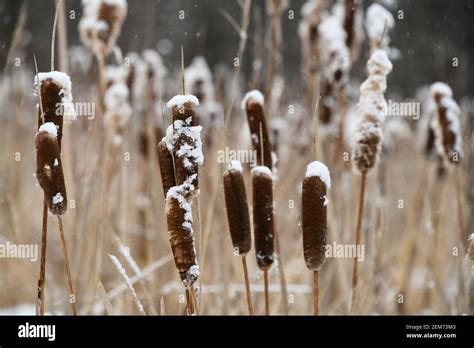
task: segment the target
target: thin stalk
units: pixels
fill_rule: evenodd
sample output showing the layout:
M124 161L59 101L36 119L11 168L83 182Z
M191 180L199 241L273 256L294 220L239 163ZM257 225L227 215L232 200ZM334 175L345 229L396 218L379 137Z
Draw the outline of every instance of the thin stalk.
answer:
M36 314L43 316L44 314L44 298L45 278L46 260L47 238L47 231L48 209L46 199L44 199L43 204L43 214L42 231L41 250L40 273L40 277L38 283L38 288L37 307Z
M456 166L454 172L455 176L454 177L454 181L456 200L457 210L457 214L459 230L459 240L460 246L464 251L464 245L465 233L463 223L462 201L462 197L459 172L459 168L460 167Z
M357 224L356 229L356 239L355 241L356 245L356 249L360 245L361 239L361 231L363 215L365 196L365 191L366 179L367 173L362 173L361 180L361 184L359 202L359 207ZM358 262L357 258L354 258L353 270L352 283L352 298L350 304L350 309L351 313L355 313L356 304L355 304L357 296L358 274Z
M269 296L268 281L268 270L266 269L263 271L264 275L264 288L265 306L265 315L269 316L270 314Z
M318 279L319 275L318 276L318 271L314 271L313 274L313 312L315 316L318 316L319 314L319 283Z
M248 272L246 259L246 255L242 255L242 260L243 270L245 282L247 299L247 303L248 307L249 315L253 315L252 297L251 292L249 279Z
M69 263L68 256L66 241L64 236L64 232L62 220L60 216L58 214L57 219L58 225L61 241L64 258L65 269L66 273L67 279L70 295L69 302L70 302L73 315L77 315L76 304L76 297L74 291L72 280Z

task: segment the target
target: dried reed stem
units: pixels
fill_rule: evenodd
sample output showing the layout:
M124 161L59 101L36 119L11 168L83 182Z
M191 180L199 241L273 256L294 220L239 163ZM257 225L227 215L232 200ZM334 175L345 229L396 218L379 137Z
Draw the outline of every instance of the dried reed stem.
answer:
M263 271L264 275L264 288L265 306L265 315L268 316L270 315L269 295L268 282L268 269L266 269Z
M459 170L459 166L455 166L454 171L454 181L456 200L457 210L457 214L459 230L459 240L460 246L464 252L465 249L465 243L464 241L465 237L465 233L463 221L462 202L462 197L460 181Z
M359 202L359 207L357 223L356 230L356 240L355 238L356 249L360 245L361 239L361 231L363 216L365 196L365 192L366 180L367 173L363 171L361 178L361 182ZM352 296L350 304L350 312L354 314L356 309L357 290L358 280L358 262L357 258L354 258L353 268L352 285Z
M57 219L59 231L62 247L64 259L65 272L66 272L70 296L69 301L70 302L73 315L77 315L76 304L76 297L73 286L69 263L68 256L67 246L64 234L62 219L60 215L57 215Z
M47 232L48 210L46 199L44 197L43 206L43 215L42 230L41 249L40 276L38 282L38 286L37 307L36 314L44 316L44 299L45 277L46 262Z
M242 255L242 260L243 270L245 282L246 289L247 303L248 307L249 315L253 316L253 311L252 298L248 273L246 258L246 254Z
M319 292L318 275L318 271L314 271L313 274L313 312L315 316L319 315Z

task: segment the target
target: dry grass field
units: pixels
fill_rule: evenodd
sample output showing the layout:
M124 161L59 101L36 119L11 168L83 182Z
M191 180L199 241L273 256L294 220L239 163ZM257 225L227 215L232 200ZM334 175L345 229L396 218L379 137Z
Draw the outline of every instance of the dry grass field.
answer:
M175 60L153 47L137 52L116 42L134 16L124 1L85 1L73 27L82 36L80 46L68 43L71 27L64 24L75 5L59 0L55 35L40 38L46 45L55 45L55 57L34 55L41 68L38 75L25 38L39 40L34 32L26 32L23 7L12 25L16 26L9 46L0 48L8 63L0 76L0 314L41 314L42 306L45 314L116 315L249 315L241 254L232 246L223 176L232 160L241 161L243 181L249 210L247 227L244 210L237 211L237 235L249 227L251 246L246 259L254 315L307 315L315 313L315 284L318 291L318 311L320 315L373 314L474 314L474 237L474 182L473 93L460 96L451 76L445 81L455 92L428 76L426 85L413 86L416 91L410 98L402 98L391 83L392 66L404 66L404 46L396 53L389 40L399 27L398 11L405 3L399 0L397 8L363 1L240 1L235 13L215 5L235 33L232 40L235 58L209 67L205 52L196 52L176 40L172 48ZM317 243L303 252L302 184L305 177L316 176L325 197L306 197L320 203L316 213L308 206L307 219L326 242L325 261L313 267L306 257L317 256L324 246ZM292 36L301 43L301 60L294 62L283 61L282 33L292 12L299 24ZM171 159L173 193L166 195L158 148L161 138ZM330 186L321 172L307 174L307 166L314 161L323 162L330 172ZM264 181L252 182L268 168L272 203L258 207L268 197ZM49 180L60 180L58 166L62 168L66 190L57 189L48 197ZM297 77L286 82L283 72L288 64L297 65ZM62 126L62 139L43 128L49 122ZM48 106L56 97L64 104L55 116ZM42 246L45 251L44 288L40 289ZM52 70L68 73L71 83L70 91L63 75L40 74ZM44 208L48 199L47 241L44 245ZM41 149L39 134L51 140L52 147ZM195 95L200 105L188 96L169 104L175 95ZM199 187L186 186L198 171ZM44 9L54 16L55 5L51 0ZM41 156L49 157L55 164L38 164ZM67 104L78 114L71 121ZM364 207L359 217L362 182ZM262 248L257 255L255 242L259 237ZM254 236L255 227L268 237ZM63 225L65 242L61 240L59 225ZM50 32L56 24L44 21ZM40 97L34 77L40 79ZM51 149L62 152L56 158ZM178 10L168 16L181 16ZM160 12L160 1L153 5Z

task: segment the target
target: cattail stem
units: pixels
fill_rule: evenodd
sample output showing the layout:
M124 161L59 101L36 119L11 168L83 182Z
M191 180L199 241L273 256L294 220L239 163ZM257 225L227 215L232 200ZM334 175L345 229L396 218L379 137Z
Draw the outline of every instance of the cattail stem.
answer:
M315 316L319 315L319 285L318 278L319 276L318 271L314 271L313 274L313 311Z
M359 207L357 224L356 229L356 238L355 243L357 248L359 247L361 240L361 231L363 215L365 196L365 188L367 172L363 172L361 178L361 182L359 202ZM358 274L358 262L357 258L354 258L353 270L352 283L352 298L350 304L350 309L351 313L354 313L356 308L356 304L355 304L357 296Z
M457 209L457 214L459 230L459 238L460 246L464 251L464 245L465 233L463 223L462 200L462 196L460 187L460 183L459 168L457 165L454 170L454 182L456 199Z
M268 270L266 269L263 270L264 276L264 288L265 306L265 315L269 316L270 314L269 296L268 281Z
M242 255L242 260L243 270L245 282L247 299L247 303L248 307L249 315L253 315L252 297L251 292L249 279L248 272L246 258L246 254Z
M44 314L44 299L45 277L46 261L47 231L48 209L46 199L44 199L43 206L43 216L42 231L41 250L40 273L40 277L38 283L37 314L43 316Z
M76 299L74 291L70 269L69 265L67 247L65 238L64 233L63 225L61 216L59 215L58 214L57 219L58 225L61 241L64 258L64 262L67 279L70 295L69 302L70 302L73 315L77 315L76 304Z

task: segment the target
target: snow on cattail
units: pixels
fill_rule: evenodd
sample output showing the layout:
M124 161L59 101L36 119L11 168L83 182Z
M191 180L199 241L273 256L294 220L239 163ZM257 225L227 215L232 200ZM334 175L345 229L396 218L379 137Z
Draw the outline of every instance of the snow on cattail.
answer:
M318 161L314 161L307 166L306 176L303 181L302 190L302 218L303 246L305 262L308 269L315 271L320 270L325 261L325 252L327 228L327 203L328 205L327 191L331 185L330 174L328 168L322 163Z
M147 83L152 85L147 85L147 88L151 88L151 96L153 101L158 102L161 95L163 95L164 84L164 80L167 74L167 70L159 53L151 49L147 49L142 52L142 57L145 64L145 75Z
M274 260L274 228L273 205L273 185L272 172L268 167L262 166L258 166L252 169L252 184L254 237L257 265L262 270L267 270L272 264Z
M36 177L40 186L44 192L46 202L51 213L55 215L64 215L67 209L67 201L66 190L62 167L58 137L58 130L56 125L51 122L47 122L40 126L38 133L36 135L36 148L37 160Z
M359 116L352 139L352 161L358 171L362 173L366 173L374 167L381 149L383 139L383 135L381 127L384 122L387 109L387 104L384 95L386 88L386 77L392 69L392 65L385 51L381 50L377 50L372 55L367 64L368 77L360 87Z
M192 286L199 276L199 267L197 263L196 254L194 244L194 238L192 212L191 203L188 194L189 185L185 184L173 187L168 190L166 197L166 213L169 238L176 266L178 270L181 279L185 287L188 288Z
M234 249L241 255L249 252L251 247L251 238L249 214L245 185L242 173L242 164L238 161L232 161L228 168L223 174L225 199L229 228Z
M120 144L122 140L122 136L121 135L126 124L132 113L131 107L129 103L129 91L126 84L123 82L115 82L106 91L104 98L104 103L106 110L104 116L104 121L107 129L113 136L114 144Z
M140 102L135 104L143 107L143 102L142 102L145 91L146 85L146 76L147 68L145 63L138 53L134 52L128 52L124 60L124 65L126 68L126 74L125 81L130 93L134 100L140 100Z
M125 19L127 12L127 4L126 0L82 0L83 10L83 16L80 21L79 26L80 36L82 41L85 46L89 47L94 54L104 56L111 52L116 44L117 39L120 34L122 25Z
M324 13L324 9L326 5L326 0L308 0L303 6L301 10L302 19L299 25L298 31L302 44L302 53L304 65L304 76L312 76L320 70L320 48L319 44L320 38L319 26Z
M190 65L185 70L185 80L190 92L198 98L201 104L203 104L210 100L214 100L214 88L213 84L211 71L204 57L200 56L194 58Z
M168 102L167 106L172 109L173 121L173 125L167 128L167 138L168 150L173 154L176 183L178 185L188 182L191 186L192 193L198 190L198 167L202 165L204 160L202 150L202 146L201 135L202 127L195 124L195 106L199 105L198 99L192 95L177 95Z
M163 190L165 197L167 193L171 187L176 186L174 171L173 158L171 153L168 149L165 137L159 143L157 147L158 156L158 160L160 169Z
M436 109L437 117L434 117L432 121L432 126L436 135L435 142L438 153L445 159L454 164L458 164L462 156L462 137L460 119L460 109L458 105L452 97L452 91L449 86L441 82L437 82L432 85L430 89L433 99L436 104Z
M38 89L40 94L41 106L38 104L38 129L43 123L43 116L44 118L44 123L51 122L56 125L58 132L57 137L59 149L61 149L63 122L64 117L71 119L76 118L76 113L72 103L71 80L67 74L57 71L50 71L52 72L40 73L36 76L35 75L34 84L37 91Z
M394 27L395 23L394 19L391 13L387 10L380 4L374 3L367 9L366 16L366 20L365 25L370 42L371 50L374 51L380 49L388 50L390 41L388 33Z
M362 12L360 2L357 0L344 0L344 6L343 27L346 33L346 45L350 51L352 60L356 60L360 52L360 48L364 35L362 27Z
M257 90L252 90L246 94L242 102L242 109L246 110L247 117L248 121L253 149L257 152L257 164L260 166L265 166L271 170L273 168L272 151L272 147L269 136L267 125L263 108L264 106L264 96ZM263 155L262 152L262 146L263 148Z

